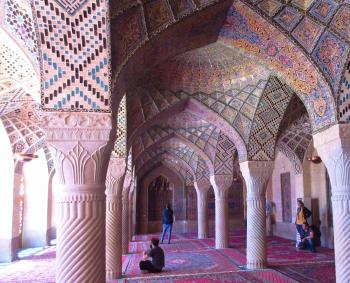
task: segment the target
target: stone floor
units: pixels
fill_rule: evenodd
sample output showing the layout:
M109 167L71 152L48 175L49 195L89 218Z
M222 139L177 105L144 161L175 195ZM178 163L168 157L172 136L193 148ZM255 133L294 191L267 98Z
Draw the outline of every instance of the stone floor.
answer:
M135 236L129 247L129 253L123 257L123 279L112 281L113 282L229 282L322 282L328 283L335 282L334 253L332 249L318 248L317 253L296 250L292 241L276 237L268 237L268 260L269 268L265 270L251 271L244 270L245 260L245 248L246 242L244 230L236 230L230 234L230 249L214 250L214 238L198 240L195 234L175 234L170 244L161 245L166 255L166 266L163 272L159 274L141 274L138 268L138 264L142 256L142 251L149 247L149 239L156 235L139 235ZM0 282L54 282L55 262L55 247L49 247L13 263L0 265Z

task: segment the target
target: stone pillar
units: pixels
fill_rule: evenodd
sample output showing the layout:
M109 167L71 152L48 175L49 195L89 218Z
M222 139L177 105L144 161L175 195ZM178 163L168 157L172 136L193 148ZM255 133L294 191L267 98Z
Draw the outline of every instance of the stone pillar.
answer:
M122 254L127 254L128 252L129 238L129 191L131 183L131 172L127 172L125 178L123 187L122 198Z
M229 175L214 175L210 177L210 182L214 189L215 195L215 245L216 249L228 248L229 244L229 230L228 207L228 191L231 185L233 180L233 176Z
M135 188L135 180L132 180L132 181L129 192L129 241L132 241L133 233L133 217L134 205L133 201Z
M197 213L198 231L198 239L203 239L208 237L209 226L208 215L208 192L210 188L210 181L207 179L201 179L201 180L194 182L195 190L196 188L197 198Z
M349 234L350 220L350 124L342 125L337 124L322 132L314 135L314 145L323 162L325 163L330 179L332 190L333 223L334 235L335 258L336 276L336 283L342 283L349 282L350 274L350 238Z
M241 171L246 183L247 189L247 269L258 269L266 267L267 260L266 247L266 190L267 182L271 175L273 170L274 162L272 161L245 161L240 164Z
M125 158L116 158L112 157L109 164L106 182L106 194L107 198L106 201L107 205L106 216L106 274L107 280L110 280L120 278L122 274L122 234L121 230L122 226L122 194L125 172L126 167Z
M54 112L43 114L42 125L46 133L46 138L53 157L60 184L58 200L57 239L56 282L105 282L105 180L112 144L108 142L111 128L111 115L104 113L79 113Z

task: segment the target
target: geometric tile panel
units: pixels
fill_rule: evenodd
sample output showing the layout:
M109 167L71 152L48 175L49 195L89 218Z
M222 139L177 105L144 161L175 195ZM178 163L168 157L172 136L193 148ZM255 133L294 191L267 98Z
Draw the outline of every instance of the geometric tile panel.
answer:
M346 66L346 68L341 84L340 91L338 99L338 109L339 121L343 123L350 123L350 65L349 62Z
M38 65L38 51L37 42L31 6L28 1L20 0L4 0L4 25L6 28L17 41L18 43L26 49L31 58L32 62Z
M155 32L165 27L172 21L174 20L173 17L171 9L169 4L168 1L164 0L152 0L147 2L145 5L145 9L147 17L146 18L150 32Z
M271 77L267 84L258 106L252 127L248 147L248 160L274 160L274 150L280 124L290 101L293 93L286 85L281 83L276 77Z
M126 158L127 154L127 113L126 100L126 96L125 94L120 102L117 115L117 135L116 140L114 146L114 150L113 155L118 158L122 158L122 157Z
M260 79L266 79L269 74L268 70L249 58L243 55L235 48L231 48L216 42L203 47L191 50L176 56L166 61L152 70L153 79L160 81L160 85L175 92L182 91L191 94L202 92L205 93L225 92L231 89L240 89L249 84L254 84Z
M43 90L42 99L43 108L52 110L109 112L110 81L110 77L107 11L107 0L93 1L76 1L72 2L66 1L41 1L35 0L33 4L35 9L39 35L39 43L41 50L41 60L43 71L41 81Z
M137 5L132 7L125 12L121 15L111 21L111 32L113 35L113 49L115 53L113 54L116 59L118 65L122 64L129 54L136 50L146 39L147 33L143 10L141 5Z
M287 6L287 7L274 18L276 22L278 22L285 30L289 31L293 30L293 29L300 20L302 17L302 15L297 8Z
M304 18L301 22L292 33L293 37L310 53L311 53L319 38L324 29L325 28L321 25L320 25L310 18L308 17L304 17Z
M326 31L321 37L312 54L314 59L328 79L332 86L335 93L337 94L341 75L343 68L344 64L348 54L349 48L343 40L333 33Z
M310 14L316 18L318 20L325 24L328 24L337 9L339 4L336 2L332 0L318 0L320 1L315 1L315 3L310 10Z
M266 14L271 17L272 16L273 16L279 11L282 6L280 2L281 1L271 0L264 0L258 5L261 10Z
M15 110L20 109L23 105L25 103L32 102L33 104L33 99L31 95L26 92L23 88L19 88L7 92L1 93L0 91L0 117ZM1 86L1 81L0 83L0 88Z
M334 17L331 24L333 28L337 30L343 37L349 41L350 41L350 7L348 6L342 6Z
M302 172L302 166L305 156L308 147L312 141L312 137L311 124L308 115L305 111L299 118L295 120L291 123L283 130L281 135L280 135L276 145L276 148L280 150L289 158L297 172Z
M14 153L32 153L41 147L44 140L44 134L43 130L39 126L39 120L40 118L38 114L39 108L38 106L32 103L25 103L23 107L7 114L1 117L4 126L8 134L12 147Z
M222 133L219 136L216 149L216 153L214 166L214 170L215 174L224 175L232 175L233 173L233 168L235 152L236 152L235 146L230 140L227 136Z
M266 11L266 9L273 10L273 5L268 4L264 6L265 11L262 11L263 3L273 3L273 1L263 1L258 5L249 7L240 1L235 1L228 12L226 20L220 32L219 41L233 47L237 47L251 55L257 57L267 66L269 66L287 82L294 90L298 92L307 108L313 122L314 130L322 129L323 127L335 122L336 119L335 106L333 102L334 97L330 96L331 92L327 80L324 79L319 69L314 66L314 60L296 45L294 48L295 40L309 52L313 52L320 35L325 27L317 20L310 20L316 17L307 11L303 21L300 10L291 5L291 1L276 1L275 6L279 3L281 13L274 17ZM315 2L311 9L315 14L318 10L320 14L325 15L337 11L331 7L340 7L336 3L329 0L320 0ZM261 14L266 14L271 18L268 23ZM282 27L288 33L282 33L276 26ZM336 5L328 4L325 3L334 3ZM322 72L326 70L321 67Z
M190 13L195 9L195 5L192 0L170 0L170 3L172 7L174 14L176 17L178 19Z

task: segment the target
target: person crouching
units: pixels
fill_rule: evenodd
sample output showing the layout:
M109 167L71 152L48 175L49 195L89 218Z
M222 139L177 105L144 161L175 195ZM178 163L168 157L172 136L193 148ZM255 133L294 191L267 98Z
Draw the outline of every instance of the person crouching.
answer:
M159 239L155 238L152 238L151 241L150 249L148 251L144 251L143 256L143 260L139 262L140 270L143 271L147 271L153 273L161 272L163 268L165 265L164 253L163 249L159 246ZM150 257L151 261L147 259Z

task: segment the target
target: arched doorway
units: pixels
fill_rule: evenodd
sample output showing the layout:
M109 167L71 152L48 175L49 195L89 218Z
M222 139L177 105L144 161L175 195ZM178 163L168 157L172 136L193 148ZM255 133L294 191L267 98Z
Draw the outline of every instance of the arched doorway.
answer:
M162 220L162 210L168 203L174 208L174 184L169 181L166 177L160 175L153 180L149 185L147 189L148 193L148 197L147 201L148 205L148 214L149 232L157 232L161 230Z

